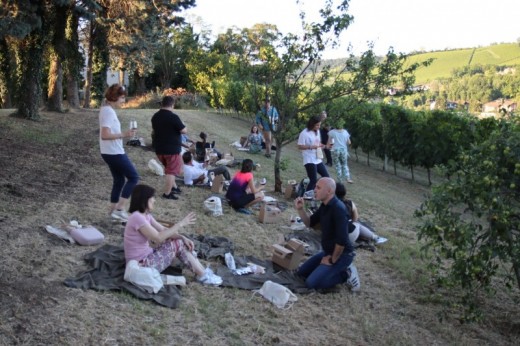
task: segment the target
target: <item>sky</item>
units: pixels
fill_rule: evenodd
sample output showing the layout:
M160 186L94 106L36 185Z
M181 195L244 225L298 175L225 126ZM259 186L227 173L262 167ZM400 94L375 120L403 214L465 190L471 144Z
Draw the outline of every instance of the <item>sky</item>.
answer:
M367 50L367 42L373 42L375 52L381 55L385 54L391 45L396 52L408 53L420 50L425 51L486 46L493 43L508 42L516 42L520 35L520 0L351 0L348 13L354 16L354 22L346 31L342 38L342 48L335 51L329 50L324 54L324 58L340 58L346 56L345 51L350 42L357 53ZM299 8L295 0L196 0L196 7L185 12L187 20L198 29L195 19L200 18L206 27L216 35L233 26L240 28L249 28L258 23L276 24L281 32L301 33L301 25L299 17ZM311 19L319 19L318 10L324 4L324 0L305 0L303 9Z

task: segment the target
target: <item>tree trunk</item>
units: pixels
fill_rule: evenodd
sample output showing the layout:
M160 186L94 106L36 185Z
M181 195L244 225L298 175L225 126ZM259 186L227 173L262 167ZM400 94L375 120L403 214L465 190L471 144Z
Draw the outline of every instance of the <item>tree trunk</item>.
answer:
M43 33L41 29L33 32L22 40L20 47L21 61L18 68L22 70L21 74L20 95L21 95L18 108L16 115L23 118L31 120L37 120L40 118L39 111L39 106L42 95L42 83L43 59Z
M75 109L79 108L80 103L79 92L78 81L70 75L67 75L66 86L66 94L68 106Z
M67 6L57 6L53 7L52 16L53 23L51 33L52 31L51 51L50 58L51 60L48 78L47 109L52 111L63 112L63 68L62 63L65 59L67 43L65 33L68 18L67 14L68 8Z
M91 98L91 91L93 72L92 74L93 64L92 65L93 58L94 24L92 20L89 25L90 26L88 42L88 55L87 62L86 75L84 91L84 97L83 108L90 108Z
M52 55L49 72L48 83L48 93L47 110L59 112L63 112L62 102L63 98L63 70L61 60L56 53Z
M431 171L429 167L428 166L427 171L429 186L433 185L432 184L431 179Z
M275 188L275 192L282 192L282 183L280 171L280 165L282 149L282 141L279 141L275 136L276 149L275 153L274 168Z
M68 15L67 25L65 34L67 47L66 52L66 57L64 63L64 78L66 82L66 96L69 109L70 108L79 108L80 104L79 89L80 70L83 66L84 61L83 57L79 51L79 40L78 33L79 17L71 10Z
M13 87L11 58L12 53L6 40L3 37L0 41L0 108L12 108L12 104L11 93L14 89Z

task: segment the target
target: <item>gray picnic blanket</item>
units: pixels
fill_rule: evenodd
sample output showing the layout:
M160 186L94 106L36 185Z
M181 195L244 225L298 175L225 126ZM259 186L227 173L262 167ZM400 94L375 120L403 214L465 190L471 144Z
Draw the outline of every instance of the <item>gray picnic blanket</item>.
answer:
M106 244L83 257L92 268L73 277L65 279L64 284L69 287L85 289L106 290L114 290L127 292L140 299L151 300L158 304L172 308L178 307L181 299L181 292L176 286L166 285L156 294L150 293L128 282L123 279L126 266L123 247ZM267 279L284 285L296 293L307 293L311 291L305 287L305 282L292 271L286 270L275 265L269 260L263 260L250 256L239 256L234 258L238 267L245 267L249 262L265 267L265 274L256 274L236 275L224 265L224 255L228 252L233 253L233 243L225 237L217 237L196 235L191 237L194 241L198 257L209 261L213 261L212 266L215 272L223 278L223 287L232 287L250 290L259 289ZM163 273L177 275L182 275L182 268L170 267Z
M92 268L92 269L79 273L76 277L68 278L63 282L67 287L86 289L93 289L102 291L109 290L114 290L127 292L141 299L150 300L167 307L174 308L179 306L181 298L180 290L175 286L171 285L165 286L156 294L150 293L128 282L123 279L126 265L123 247L106 244L102 246L93 252L85 255L84 259Z

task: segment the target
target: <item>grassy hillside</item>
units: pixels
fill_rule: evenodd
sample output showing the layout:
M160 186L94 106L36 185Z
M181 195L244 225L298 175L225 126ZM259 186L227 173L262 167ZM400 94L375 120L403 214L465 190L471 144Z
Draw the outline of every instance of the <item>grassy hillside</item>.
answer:
M460 49L456 50L432 52L414 55L409 58L410 64L431 59L435 59L429 67L421 69L416 74L417 80L417 84L422 84L430 81L449 77L454 69L469 65L489 65L508 66L520 64L520 46L516 43L508 43L504 44L499 44L486 47Z

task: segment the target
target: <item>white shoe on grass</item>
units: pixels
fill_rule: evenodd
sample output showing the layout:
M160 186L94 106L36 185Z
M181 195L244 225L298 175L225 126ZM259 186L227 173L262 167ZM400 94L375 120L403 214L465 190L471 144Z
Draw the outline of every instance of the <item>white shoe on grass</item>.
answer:
M350 273L349 277L346 282L347 286L351 289L352 292L356 292L360 290L360 281L357 269L355 265L351 264L348 269Z
M213 273L213 272L210 268L206 268L203 275L198 279L199 282L204 285L216 286L220 286L223 282L222 278L219 276Z
M129 216L127 212L123 210L117 210L117 209L113 211L112 212L110 216L114 219L125 221L127 221Z
M388 241L388 239L380 236L376 236L374 239L376 245L381 244L382 244Z

